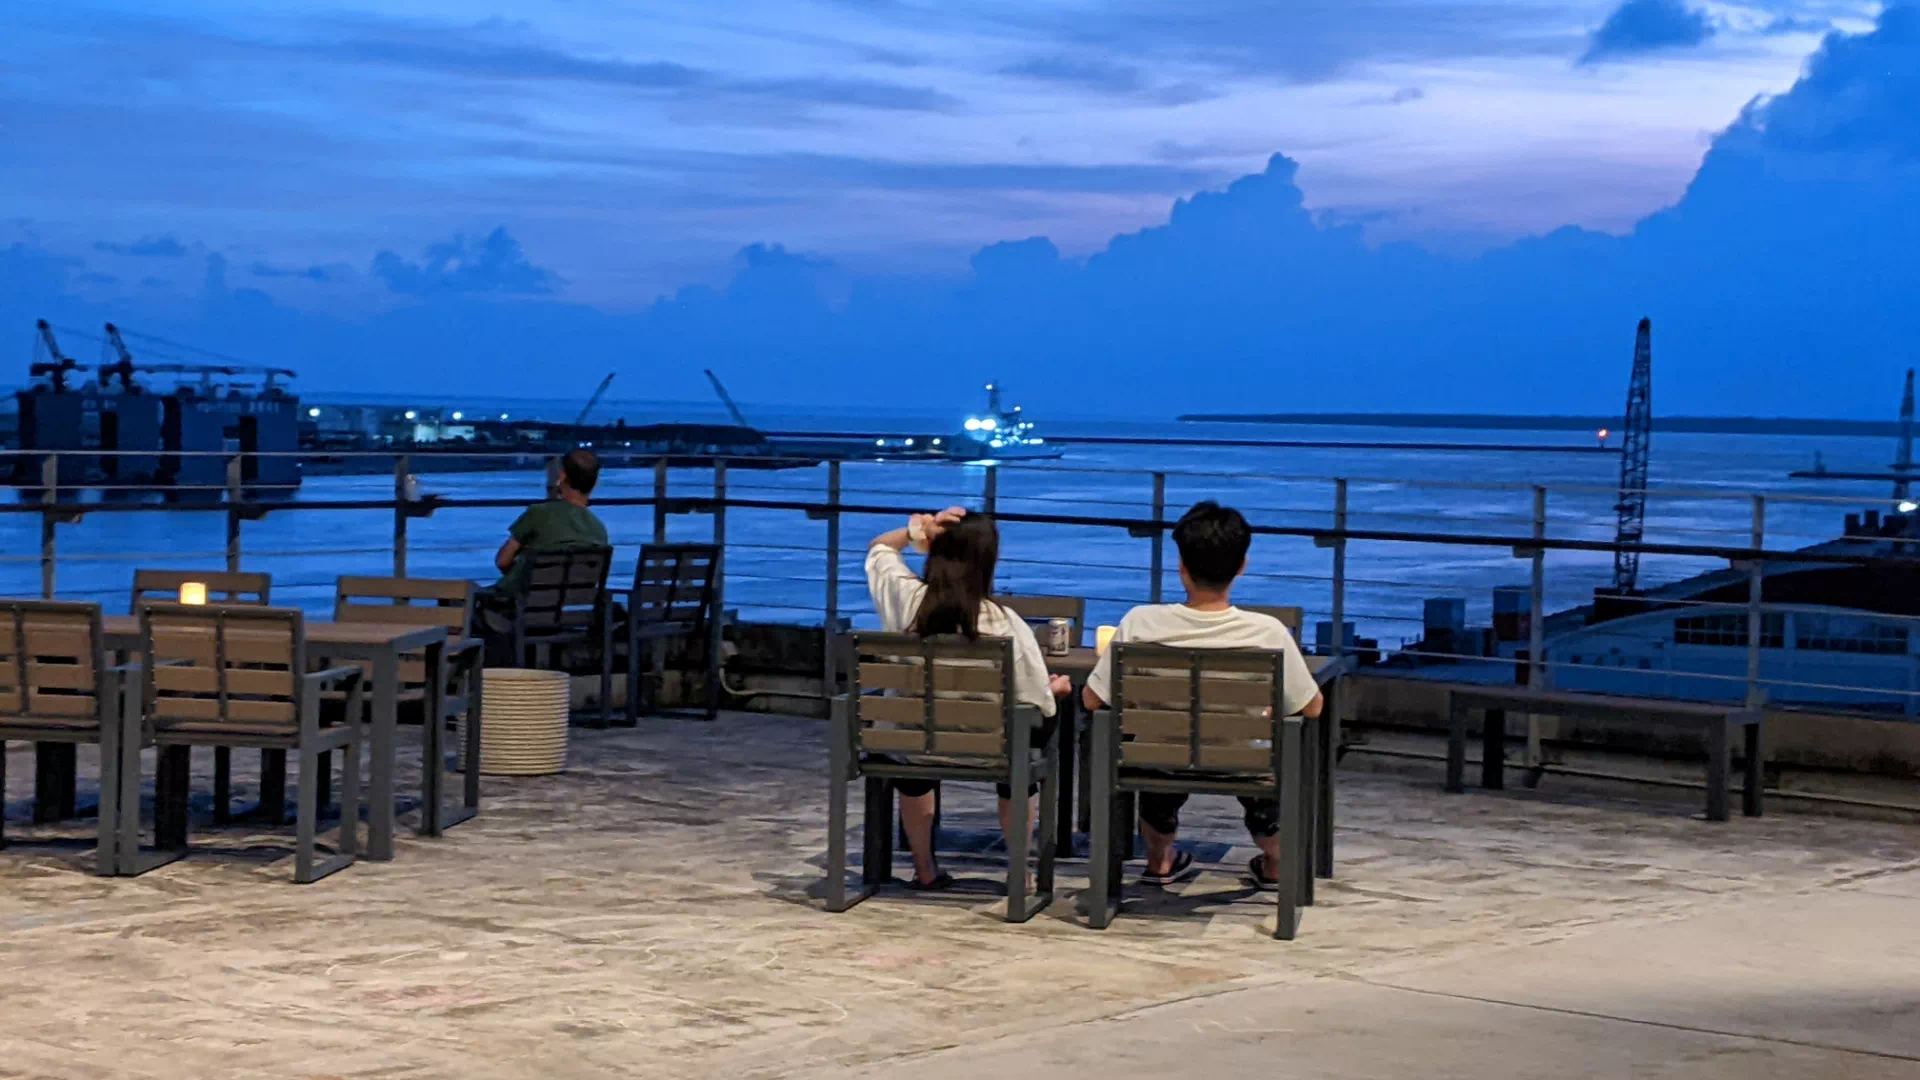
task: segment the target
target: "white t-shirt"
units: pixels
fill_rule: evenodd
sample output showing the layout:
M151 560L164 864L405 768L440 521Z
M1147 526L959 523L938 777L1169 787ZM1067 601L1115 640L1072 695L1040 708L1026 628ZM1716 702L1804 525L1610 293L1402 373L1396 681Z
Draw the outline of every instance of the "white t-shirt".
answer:
M1320 691L1287 627L1272 616L1231 607L1218 611L1200 611L1181 604L1136 606L1120 622L1112 639L1114 644L1130 642L1192 648L1281 650L1285 654L1282 664L1282 696L1287 715L1299 714ZM1111 703L1111 648L1100 655L1086 686L1103 701Z
M981 636L1009 638L1013 642L1015 695L1018 703L1038 708L1043 716L1054 716L1056 707L1043 654L1030 626L1022 619L992 602L983 601L978 626ZM884 629L890 632L908 632L926 591L926 584L908 567L900 552L882 543L871 547L866 558L866 570L871 597Z

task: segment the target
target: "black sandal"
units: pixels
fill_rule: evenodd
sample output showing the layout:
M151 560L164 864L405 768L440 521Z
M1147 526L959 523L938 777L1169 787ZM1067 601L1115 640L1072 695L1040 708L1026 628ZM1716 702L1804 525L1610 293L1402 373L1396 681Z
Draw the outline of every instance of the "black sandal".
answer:
M1163 874L1142 873L1139 880L1142 884L1164 886L1176 883L1194 874L1194 857L1189 851L1176 851L1173 863L1168 872Z
M939 871L932 881L923 883L918 880L917 875L909 876L905 887L912 891L921 892L933 892L946 891L954 885L954 880L951 875L944 871Z
M1264 875L1265 857L1263 853L1253 857L1248 864L1248 878L1258 890L1268 892L1277 892L1279 887L1278 877L1268 878Z

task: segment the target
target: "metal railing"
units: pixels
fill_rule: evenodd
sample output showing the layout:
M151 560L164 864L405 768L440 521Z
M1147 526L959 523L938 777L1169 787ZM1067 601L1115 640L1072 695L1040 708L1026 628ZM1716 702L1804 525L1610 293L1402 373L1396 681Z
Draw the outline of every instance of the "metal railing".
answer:
M727 545L729 514L748 513L818 523L826 535L816 544L735 539L725 576L741 584L772 584L780 596L751 608L813 614L834 626L853 609L843 602L843 563L864 552L842 547L848 517L897 517L951 501L969 502L1007 525L1089 530L1141 543L1145 563L1037 557L1010 547L1002 562L1011 567L1082 568L1090 574L1145 574L1145 589L1121 586L1122 595L1088 598L1103 603L1159 602L1165 593L1170 482L1202 490L1235 489L1229 500L1249 514L1256 536L1308 541L1325 555L1325 573L1252 571L1250 580L1326 585L1325 603L1307 610L1329 616L1332 634L1324 649L1337 655L1350 649L1348 622L1420 622L1391 612L1349 609L1352 589L1462 591L1462 584L1349 575L1349 559L1356 551L1411 546L1482 554L1496 550L1527 565L1527 637L1524 657L1426 653L1432 658L1524 665L1532 685L1546 685L1553 667L1546 650L1549 556L1611 555L1618 550L1744 570L1746 580L1747 652L1744 693L1752 704L1763 700L1769 682L1762 671L1765 568L1780 563L1920 572L1920 554L1911 542L1894 541L1878 552L1769 547L1769 516L1778 506L1814 507L1825 513L1861 500L1826 496L1758 494L1707 487L1649 489L1650 498L1743 506L1737 542L1703 542L1702 537L1734 538L1732 529L1650 521L1648 539L1626 546L1605 535L1616 490L1598 486L1522 484L1430 479L1264 475L999 463L964 467L918 462L782 462L766 458L663 459L602 456L606 466L595 508L647 510L653 541L665 541L676 516L708 515L713 541ZM40 483L12 485L19 499L0 506L0 515L38 515L41 536L37 555L5 553L0 562L38 561L42 597L59 595L60 564L218 555L230 571L269 558L390 554L393 574L406 576L412 555L491 550L491 545L419 543L412 535L413 524L437 515L523 508L527 498L420 494L414 468L431 460L472 458L458 453L327 455L384 461L391 465L391 495L339 497L247 483L249 455L225 454L225 485L188 489L133 485L61 488L60 452L34 451ZM217 514L224 520L224 548L217 552L62 553L61 535L90 516L122 513ZM390 541L349 547L247 550L244 525L276 515L351 511L391 514ZM1356 507L1356 495L1388 490L1493 493L1525 500L1523 506L1471 510L1392 503ZM895 478L871 487L847 484L848 472L881 469L939 481L918 487ZM791 471L756 473L783 481L733 483L743 468L793 463ZM1280 506L1238 498L1259 483L1281 487ZM1920 697L1920 691L1861 687L1864 692ZM1029 481L1045 482L1038 494L1015 489ZM1683 608L1693 601L1672 597L1659 605ZM777 572L818 559L812 571ZM1556 501L1575 507L1554 518ZM99 451L67 452L98 461ZM819 601L799 602L815 587ZM1580 499L1598 504L1582 513Z

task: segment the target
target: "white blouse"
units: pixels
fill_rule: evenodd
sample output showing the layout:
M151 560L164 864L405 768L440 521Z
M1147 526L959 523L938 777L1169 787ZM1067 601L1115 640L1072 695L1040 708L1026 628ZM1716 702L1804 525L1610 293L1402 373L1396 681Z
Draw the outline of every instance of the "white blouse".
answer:
M1022 619L991 601L983 601L978 626L981 636L1010 638L1013 644L1015 697L1019 703L1039 709L1043 716L1053 717L1056 707L1043 654L1031 627ZM866 559L866 570L871 597L884 629L890 632L908 632L926 591L925 582L909 568L900 552L885 544L872 545Z

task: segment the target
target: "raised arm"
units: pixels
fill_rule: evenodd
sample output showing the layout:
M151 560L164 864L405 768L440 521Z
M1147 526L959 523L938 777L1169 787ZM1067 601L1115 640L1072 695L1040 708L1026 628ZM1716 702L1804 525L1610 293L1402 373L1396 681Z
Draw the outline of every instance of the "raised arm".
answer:
M499 549L494 560L496 567L500 572L505 573L510 570L521 549L521 544L519 540L510 536L503 543Z

